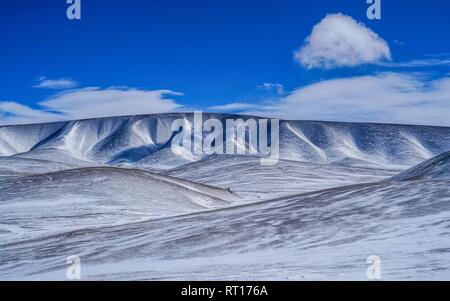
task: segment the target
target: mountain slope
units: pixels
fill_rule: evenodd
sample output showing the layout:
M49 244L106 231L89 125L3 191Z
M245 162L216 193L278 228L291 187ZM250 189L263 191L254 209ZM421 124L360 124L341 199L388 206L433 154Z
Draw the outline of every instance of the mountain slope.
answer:
M184 119L186 124L192 126L193 114L178 114L161 114L123 117L114 117L33 125L11 126L0 127L0 156L9 156L27 152L31 153L51 149L63 151L79 160L112 166L123 165L164 169L173 168L202 158L181 158L173 154L170 149L173 134L170 129L173 120L180 118ZM450 149L450 128L442 127L345 123L302 121L280 121L280 154L282 159L304 162L327 164L364 165L390 165L404 168L417 164ZM218 114L204 114L203 119L216 118L223 121L228 118L250 118L250 116L242 116Z
M440 155L426 161L391 178L392 180L405 181L415 180L432 179L438 180L439 179L446 180L444 179L450 180L450 152L445 153Z

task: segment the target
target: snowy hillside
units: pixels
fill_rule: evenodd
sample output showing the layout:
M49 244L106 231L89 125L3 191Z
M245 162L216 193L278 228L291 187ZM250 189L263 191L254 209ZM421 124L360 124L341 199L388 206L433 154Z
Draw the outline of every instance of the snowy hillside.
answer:
M164 114L124 117L115 117L34 125L10 126L0 127L0 156L16 155L44 159L52 158L55 154L46 154L47 150L57 150L75 159L99 164L118 165L124 164L167 169L189 163L186 159L174 157L169 147L173 134L170 129L172 121L178 118L185 118L187 123L192 123L192 114ZM353 164L389 164L397 166L408 167L442 153L450 149L450 128L422 126L415 126L296 121L282 121L280 125L280 151L282 159L323 164L336 163ZM213 117L221 120L240 117L231 115L204 114L204 119Z
M392 178L394 180L412 180L435 179L445 179L450 180L450 151L443 154L438 156L437 156L422 163Z
M339 279L365 280L366 258L375 254L383 259L383 277L390 280L423 279L448 279L450 271L448 229L450 225L450 182L438 182L366 184L327 190L260 203L193 215L112 227L74 231L69 237L64 233L0 246L0 275L6 279L18 277L29 279L62 279L65 271L61 267L67 257L78 253L86 263L83 271L87 279L184 279L197 280L213 279L244 280L265 279L298 280ZM27 269L16 268L24 258L29 262ZM52 252L47 251L52 246Z
M193 126L193 114L181 113L105 118L43 124L0 127L0 279L66 279L66 257L76 255L81 257L84 279L167 279L204 280L210 279L259 280L365 279L367 256L376 255L383 259L383 279L450 279L450 249L448 232L450 216L450 178L449 174L450 128L443 127L298 121L280 121L280 161L274 165L260 165L260 154L178 156L171 150L173 121L181 117L186 125ZM213 117L220 120L251 117L204 113L204 119Z
M0 224L0 236L3 240L10 239L22 239L26 237L35 237L40 234L57 232L63 229L68 231L81 228L104 226L127 223L167 216L185 214L224 206L239 201L238 197L229 191L187 181L137 170L102 167L82 168L28 176L0 181L0 210L2 217Z

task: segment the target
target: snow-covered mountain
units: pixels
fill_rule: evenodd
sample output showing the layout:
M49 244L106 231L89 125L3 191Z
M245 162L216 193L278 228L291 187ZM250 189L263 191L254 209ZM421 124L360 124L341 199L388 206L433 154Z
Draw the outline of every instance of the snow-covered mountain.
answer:
M188 163L185 159L176 158L169 148L172 139L171 124L176 118L185 118L187 123L193 123L193 114L162 114L138 116L103 118L33 125L7 126L0 127L0 156L13 156L29 158L50 159L56 157L52 150L56 150L73 159L99 164L120 165L124 164L168 169ZM376 164L388 164L405 167L414 165L450 149L450 128L440 127L378 124L361 124L305 121L280 121L280 155L282 159L305 162L327 164L333 163L356 164L360 162ZM204 114L204 119L213 117L223 121L228 118L251 118L247 116Z
M85 279L233 279L237 280L256 279L365 279L367 256L381 256L385 279L450 279L450 251L448 232L450 216L449 154L450 148L450 128L443 127L280 120L280 161L274 165L260 165L259 155L201 155L190 158L176 156L170 147L174 135L170 126L175 119L182 118L188 125L193 125L193 114L182 113L104 118L32 125L0 126L0 279L65 279L66 257L80 255ZM204 119L213 117L219 120L254 117L204 113Z

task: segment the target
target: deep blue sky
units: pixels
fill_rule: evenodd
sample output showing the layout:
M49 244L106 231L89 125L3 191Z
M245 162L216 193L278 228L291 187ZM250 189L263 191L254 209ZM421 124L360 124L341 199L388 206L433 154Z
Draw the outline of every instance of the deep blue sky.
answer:
M57 78L68 77L77 80L81 86L125 86L149 89L168 89L185 93L178 100L183 104L199 106L249 100L258 96L257 86L265 82L282 83L288 90L321 79L370 72L370 67L351 69L347 68L330 71L304 69L293 61L293 51L299 48L312 28L328 13L341 12L363 22L388 42L395 62L421 58L425 55L449 52L450 2L445 0L424 1L414 0L383 0L383 20L367 20L365 0L318 0L310 1L188 0L82 0L82 21L71 21L66 18L66 0L2 0L0 4L0 100L13 100L24 104L33 105L51 95L53 91L32 88L38 77Z

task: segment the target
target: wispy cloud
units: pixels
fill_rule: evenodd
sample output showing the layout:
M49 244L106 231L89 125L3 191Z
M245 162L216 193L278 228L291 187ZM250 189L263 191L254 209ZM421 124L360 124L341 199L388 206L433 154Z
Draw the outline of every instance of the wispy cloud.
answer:
M261 102L259 106L255 106L242 113L264 116L271 116L284 119L315 120L358 122L370 122L416 124L450 126L450 76L442 77L438 79L431 79L425 74L416 73L412 74L388 72L371 75L325 80L301 87L289 92L287 96Z
M209 111L250 114L288 119L360 122L372 122L437 125L450 126L450 75L444 75L438 78L423 73L385 72L362 76L348 77L320 81L269 97L257 103L241 102L226 103L205 108ZM96 87L76 89L60 92L32 107L13 101L0 101L0 124L30 123L111 116L174 112L187 109L172 98L183 94L168 90L149 90L124 87L112 87L104 89Z
M0 124L7 124L32 123L77 119L126 115L134 115L156 113L173 112L182 108L182 105L166 96L183 95L180 93L168 90L146 90L121 87L112 87L104 89L94 87L67 91L57 94L46 100L39 103L37 108L33 108L13 101L6 101L0 102Z
M0 124L17 124L37 122L51 121L60 120L61 116L57 116L53 113L42 110L34 109L28 106L12 101L0 101Z
M450 58L427 58L425 59L421 59L402 62L384 62L379 64L379 65L387 67L396 68L418 68L425 67L446 66L450 66Z
M329 14L322 21L315 25L310 35L306 39L303 46L299 50L295 52L295 60L307 69L318 68L329 69L339 67L349 67L378 62L387 60L391 60L391 53L388 44L374 32L363 24L358 22L349 16L341 14Z
M279 94L283 94L284 92L284 87L282 84L276 83L263 83L263 84L258 86L258 88L267 91L274 91Z
M207 110L212 111L217 111L221 112L225 111L232 112L237 112L245 110L253 109L254 107L254 105L246 103L242 103L236 102L238 103L230 103L222 105L217 105L208 107Z
M62 89L60 90L66 89L70 89L75 88L79 85L78 84L75 80L67 78L53 79L48 79L44 77L40 77L37 81L39 82L32 87L46 89Z

